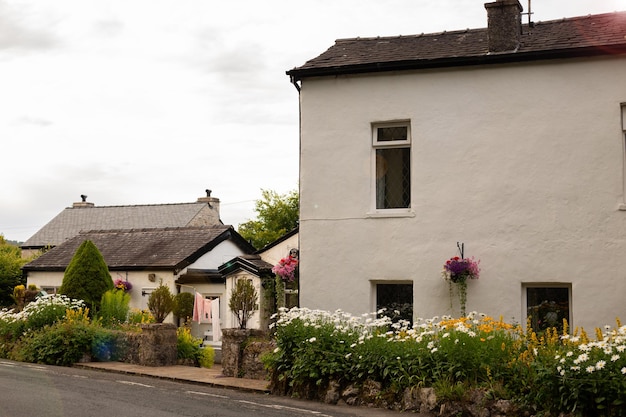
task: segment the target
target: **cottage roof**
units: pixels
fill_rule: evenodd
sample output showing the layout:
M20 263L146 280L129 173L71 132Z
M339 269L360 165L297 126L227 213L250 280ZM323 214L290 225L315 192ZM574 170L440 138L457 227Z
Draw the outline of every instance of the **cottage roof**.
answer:
M609 13L534 23L532 27L522 24L522 34L519 47L513 51L497 53L489 52L488 28L472 29L407 36L339 39L325 52L302 65L286 72L296 81L306 77L374 72L496 63L599 55L626 54L626 12Z
M81 233L47 252L24 266L22 270L29 271L43 270L50 271L65 270L81 243L86 240L91 240L102 254L110 270L179 270L191 264L222 242L230 239L245 252L250 253L255 249L237 233L232 226L219 225L221 226L177 228L117 230L106 230Z
M70 207L66 208L25 242L21 247L26 248L33 248L59 245L68 239L84 231L97 230L110 230L178 227L195 226L195 220L200 218L208 207L206 202L195 202L191 203L163 204L143 205Z

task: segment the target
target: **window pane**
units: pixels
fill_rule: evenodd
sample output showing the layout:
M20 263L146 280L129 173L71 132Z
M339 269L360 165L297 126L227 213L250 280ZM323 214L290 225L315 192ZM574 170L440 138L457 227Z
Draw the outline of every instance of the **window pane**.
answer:
M535 332L540 333L551 327L556 327L559 331L563 331L563 319L565 319L570 323L569 289L564 287L537 287L533 288L527 288L527 317L529 317L532 328Z
M407 126L397 126L395 127L383 127L377 128L377 142L390 141L407 141L408 130Z
M405 320L412 323L413 311L413 284L376 284L376 309L378 311L384 308L386 310L382 315L389 317L395 322L401 320Z
M405 208L410 207L410 148L393 148L389 149L376 149L376 209Z

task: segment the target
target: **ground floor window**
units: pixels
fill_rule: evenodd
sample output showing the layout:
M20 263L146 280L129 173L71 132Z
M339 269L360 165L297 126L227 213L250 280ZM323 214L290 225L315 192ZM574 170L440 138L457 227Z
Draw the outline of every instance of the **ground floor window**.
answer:
M58 292L59 287L53 286L42 286L41 289L45 294L52 295L56 295Z
M375 283L376 301L376 311L385 310L381 315L389 316L394 322L401 320L405 320L412 323L413 319L413 283Z
M534 285L530 284L525 286L526 306L526 314L532 328L535 332L540 333L551 327L556 327L560 333L563 329L563 319L571 325L571 286L568 284L558 284Z

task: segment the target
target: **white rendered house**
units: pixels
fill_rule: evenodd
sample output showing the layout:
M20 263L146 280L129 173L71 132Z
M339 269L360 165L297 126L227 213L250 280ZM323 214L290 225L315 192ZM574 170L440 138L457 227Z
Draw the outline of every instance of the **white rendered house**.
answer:
M527 24L521 22L522 7L517 0L504 0L486 4L488 28L399 37L341 39L317 58L287 72L299 92L301 113L300 232L300 302L303 307L364 313L395 303L412 302L412 317L459 314L458 302L451 304L447 283L440 277L444 261L458 254L457 242L464 243L465 256L481 259L481 279L469 281L467 309L525 324L528 315L549 319L549 305L574 326L594 327L613 323L616 317L626 318L626 268L622 267L626 249L625 149L626 123L626 12L614 13Z

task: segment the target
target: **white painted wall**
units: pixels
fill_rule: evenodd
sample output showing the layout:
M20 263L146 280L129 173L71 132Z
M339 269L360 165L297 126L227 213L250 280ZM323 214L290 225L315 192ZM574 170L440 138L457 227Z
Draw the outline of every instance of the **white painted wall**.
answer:
M287 239L286 239L279 244L273 247L268 249L260 254L261 258L265 261L271 264L276 265L283 258L289 256L289 251L294 248L298 249L299 245L298 240L298 235L297 233Z
M450 308L448 289L440 274L445 260L457 254L456 241L464 242L466 255L481 259L481 279L469 283L467 309L523 322L522 287L524 283L571 283L573 325L588 328L614 322L616 315L626 319L626 272L622 260L626 251L626 212L618 209L624 201L624 139L620 117L620 103L626 101L626 58L601 58L590 60L574 60L375 75L329 77L303 80L301 98L300 254L301 306L331 310L341 308L355 314L373 311L372 281L414 281L414 314L420 317L454 313ZM407 217L388 218L372 216L372 169L371 122L410 119L412 131L412 207Z

